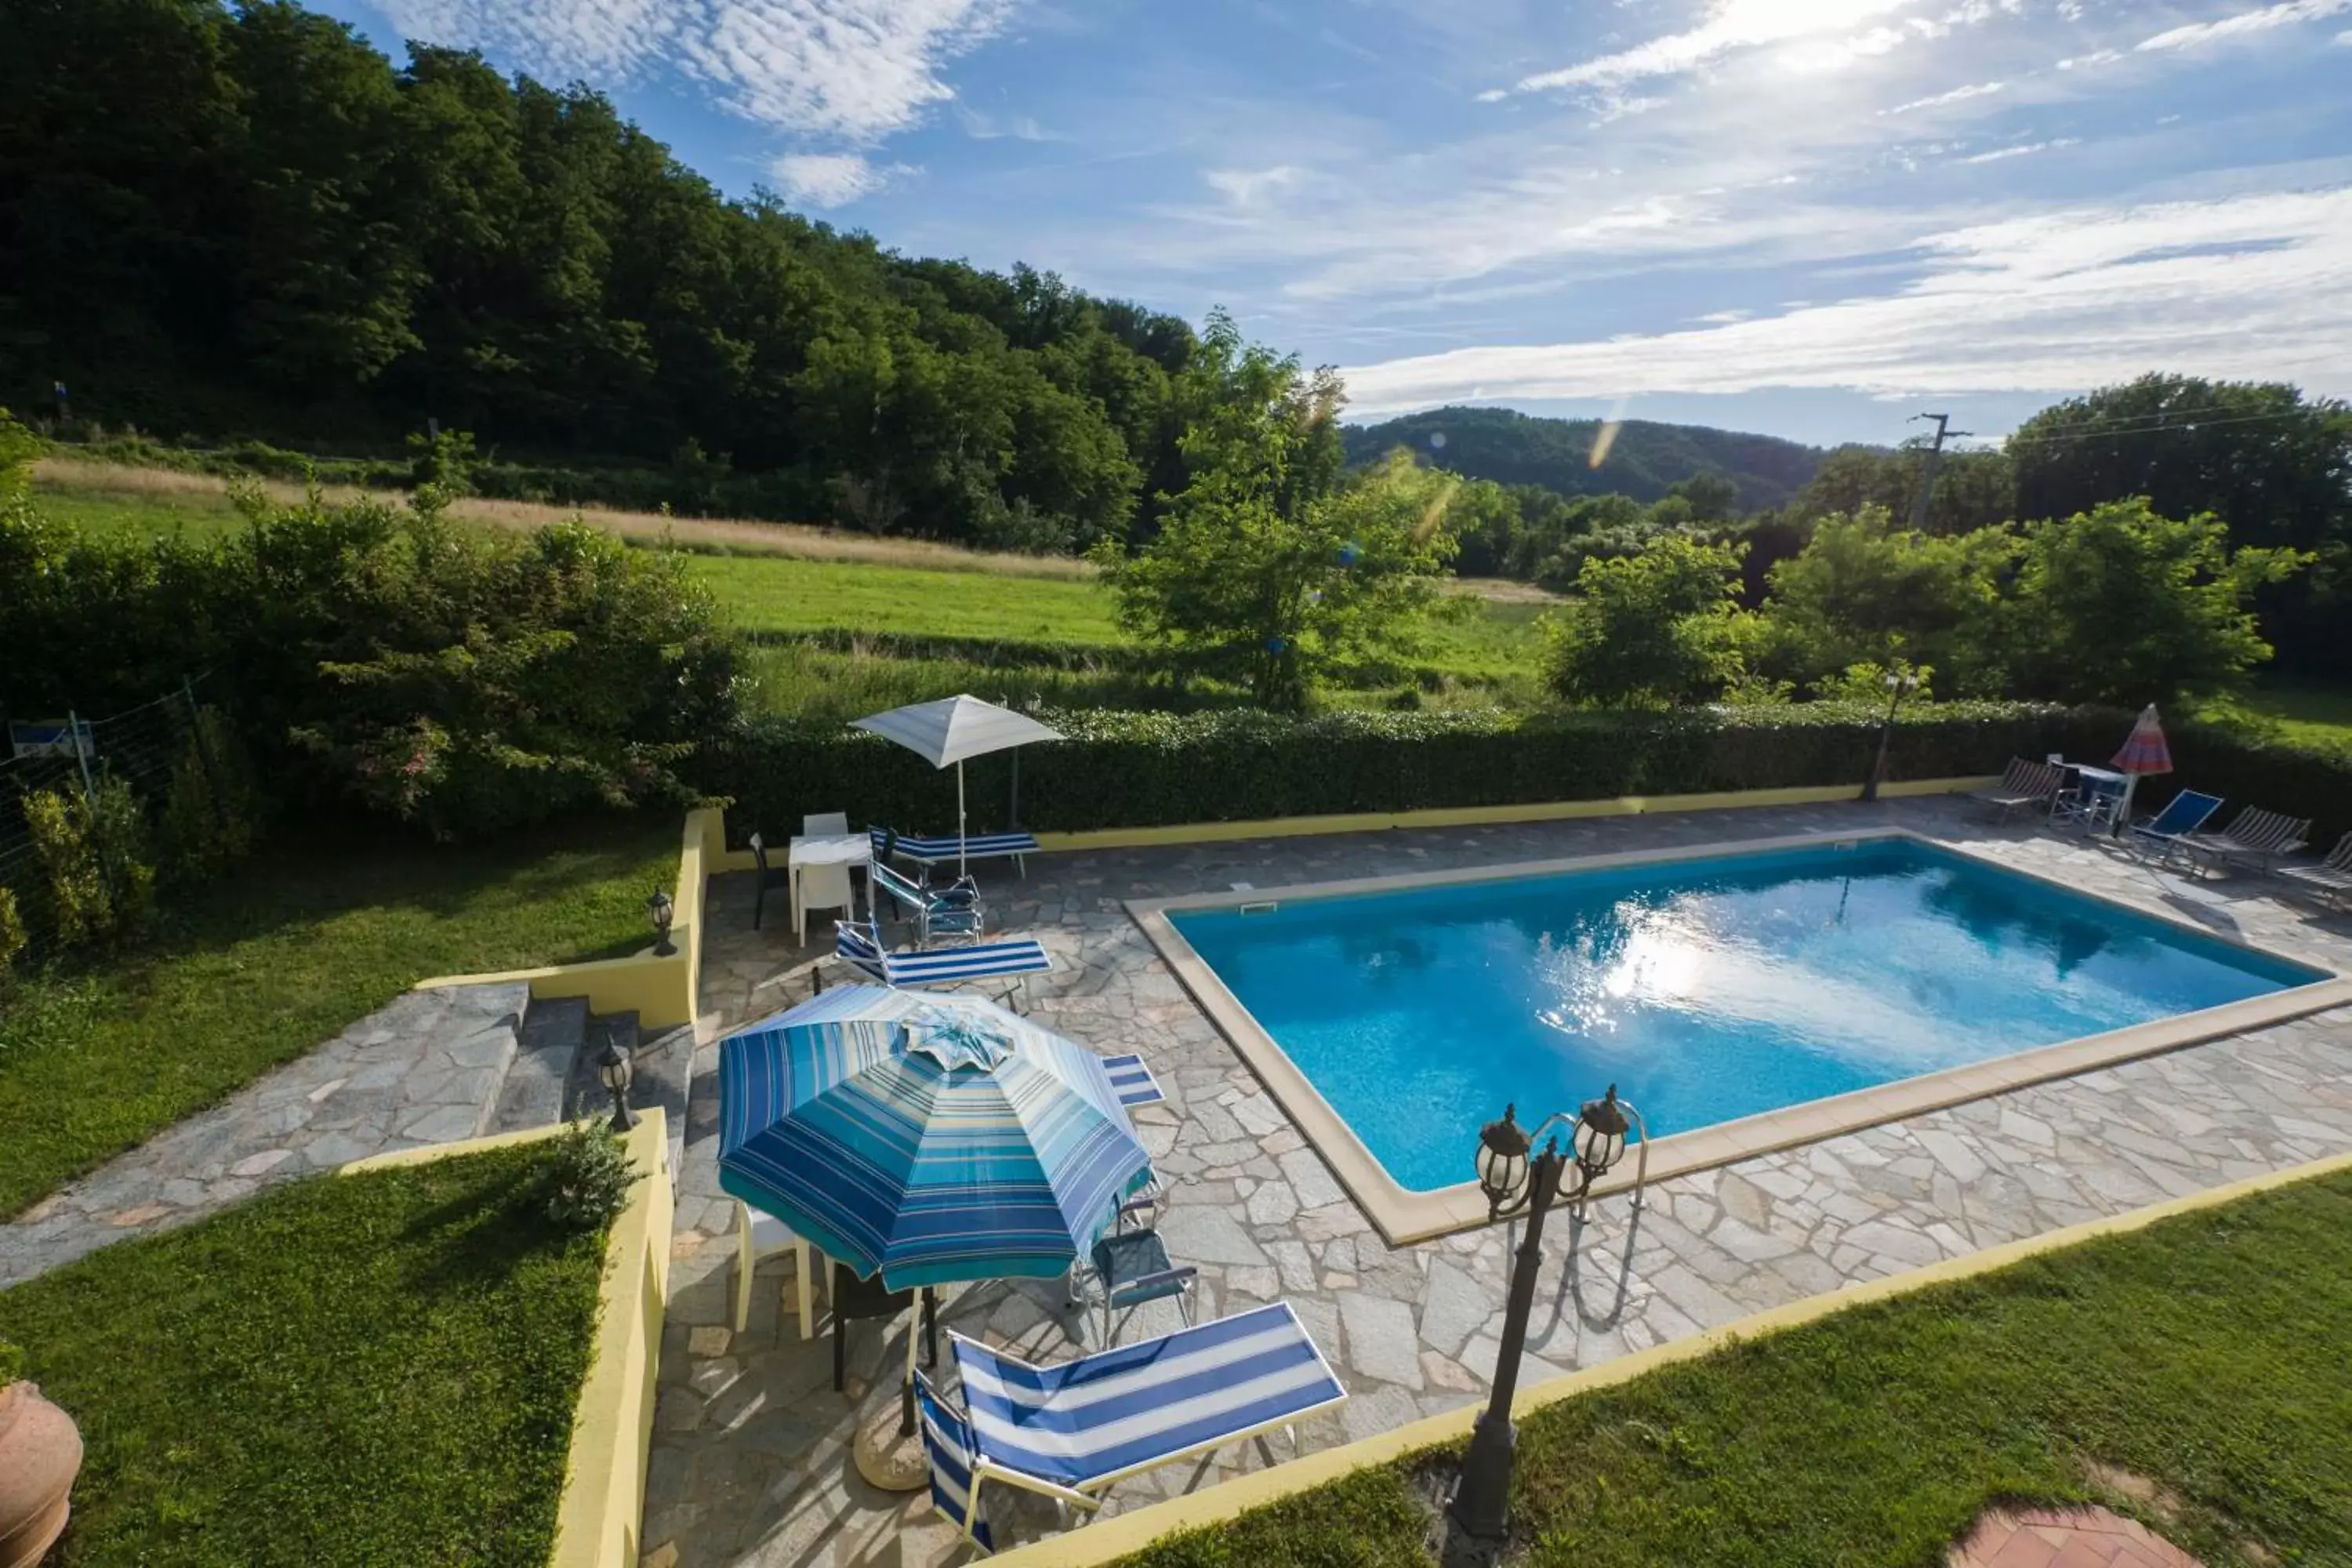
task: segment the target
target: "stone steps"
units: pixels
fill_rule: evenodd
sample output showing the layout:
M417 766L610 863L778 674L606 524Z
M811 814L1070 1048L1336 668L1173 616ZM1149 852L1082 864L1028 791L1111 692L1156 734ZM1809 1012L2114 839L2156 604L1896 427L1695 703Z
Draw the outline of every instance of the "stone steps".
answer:
M565 1117L567 1088L591 1021L586 997L531 999L523 1016L516 1053L488 1110L486 1131L507 1132L546 1125Z

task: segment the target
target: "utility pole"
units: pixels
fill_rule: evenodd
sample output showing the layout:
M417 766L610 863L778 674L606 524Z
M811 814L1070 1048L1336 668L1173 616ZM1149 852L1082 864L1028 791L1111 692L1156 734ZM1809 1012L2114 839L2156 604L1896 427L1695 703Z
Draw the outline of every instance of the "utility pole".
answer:
M1937 423L1937 430L1927 452L1925 465L1910 514L1909 526L1914 531L1925 531L1934 482L1939 464L1943 445L1948 438L1967 437L1974 433L1948 430L1949 414L1924 413L1913 416L1913 422L1929 418Z

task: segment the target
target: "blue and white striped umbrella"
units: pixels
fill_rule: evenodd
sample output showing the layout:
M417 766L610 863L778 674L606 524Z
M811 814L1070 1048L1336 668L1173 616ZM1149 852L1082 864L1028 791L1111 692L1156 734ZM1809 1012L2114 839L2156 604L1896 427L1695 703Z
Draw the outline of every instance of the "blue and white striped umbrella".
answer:
M888 1289L983 1279L1058 1276L1100 1236L1119 1199L1150 1166L1102 1059L1083 1047L981 999L846 985L720 1040L720 1188L782 1220L864 1279L879 1270Z

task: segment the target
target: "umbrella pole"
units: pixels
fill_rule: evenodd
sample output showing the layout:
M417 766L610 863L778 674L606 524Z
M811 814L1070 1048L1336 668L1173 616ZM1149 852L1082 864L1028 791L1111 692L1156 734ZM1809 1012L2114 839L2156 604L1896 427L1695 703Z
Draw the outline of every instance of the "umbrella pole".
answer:
M919 1287L914 1291L914 1310L908 1331L907 1367L903 1383L900 1436L911 1436L916 1429L914 1388L917 1371L917 1346L922 1336L928 1291L926 1288Z
M963 763L960 760L957 764L958 777L959 879L967 874L965 840L967 837L965 807L965 782Z
M2120 837L2129 825L2131 805L2139 774L2135 772L2126 774L2126 782L2116 811L2116 817L2110 829L2111 837Z

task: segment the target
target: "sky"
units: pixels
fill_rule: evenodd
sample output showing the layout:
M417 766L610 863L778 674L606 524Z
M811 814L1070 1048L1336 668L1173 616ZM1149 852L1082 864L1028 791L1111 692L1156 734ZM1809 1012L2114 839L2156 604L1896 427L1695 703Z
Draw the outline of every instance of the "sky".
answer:
M593 85L730 195L761 188L904 252L1052 270L1076 286L1198 320L1221 304L1255 337L1345 371L1355 419L1458 402L1711 424L1816 442L1901 440L1927 410L1988 438L2056 398L2152 370L2297 382L2312 393L2352 396L2352 0L311 0L399 58L404 37L479 48L501 68Z

